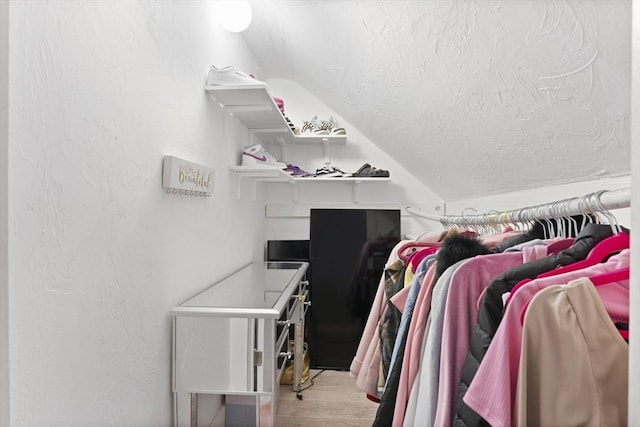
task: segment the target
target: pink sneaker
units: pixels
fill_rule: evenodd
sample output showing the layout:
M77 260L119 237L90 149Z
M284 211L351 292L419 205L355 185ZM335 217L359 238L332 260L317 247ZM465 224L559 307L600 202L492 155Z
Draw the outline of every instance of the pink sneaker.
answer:
M286 163L278 161L278 160L264 149L261 144L257 144L244 148L242 155L242 166L251 167L267 167L280 169L284 169L288 167Z
M273 97L273 99L281 113L284 113L284 102L281 98L275 97Z

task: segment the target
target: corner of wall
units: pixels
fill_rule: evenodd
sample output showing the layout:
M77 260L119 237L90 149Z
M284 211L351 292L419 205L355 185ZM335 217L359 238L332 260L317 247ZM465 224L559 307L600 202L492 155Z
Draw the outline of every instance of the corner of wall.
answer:
M9 324L8 259L8 121L9 109L8 90L9 80L8 76L9 54L8 40L9 36L9 2L0 2L0 426L9 426L9 413Z
M637 120L640 116L640 3L635 0L632 4L632 31L631 108L631 138L632 204L640 199L640 151L637 146L640 142L640 124ZM640 383L638 379L640 374L640 359L637 355L640 351L640 344L634 332L630 341L629 356L629 394L628 398L629 406L628 420L637 420L640 416L640 408L636 403L640 397ZM640 266L637 261L632 264L630 291L630 312L631 322L636 321L640 308L640 295L638 291L639 275L638 271ZM640 249L640 238L637 233L631 233L631 251L636 254ZM631 217L631 228L637 230L640 226L640 217L636 214Z

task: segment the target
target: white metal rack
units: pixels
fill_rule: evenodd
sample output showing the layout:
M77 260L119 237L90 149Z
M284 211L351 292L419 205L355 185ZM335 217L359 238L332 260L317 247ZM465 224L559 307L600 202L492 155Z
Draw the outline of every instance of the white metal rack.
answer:
M617 190L603 190L580 197L576 197L538 205L500 212L493 212L476 215L436 215L424 212L410 207L405 208L409 213L428 220L437 221L445 225L463 225L467 226L521 223L544 219L552 219L588 213L609 213L609 210L630 207L631 201L631 188L625 188Z

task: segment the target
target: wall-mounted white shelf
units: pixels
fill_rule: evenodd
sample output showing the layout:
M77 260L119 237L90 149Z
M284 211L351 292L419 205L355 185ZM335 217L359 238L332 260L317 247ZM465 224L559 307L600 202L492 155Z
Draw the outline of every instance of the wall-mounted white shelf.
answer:
M326 165L331 162L331 146L338 144L346 144L347 135L330 135L294 134L274 100L266 85L262 84L250 85L205 86L205 90L224 110L227 118L232 116L238 119L249 131L250 138L249 145L255 144L255 138L259 138L262 143L275 143L280 146L282 154L280 160L287 162L287 146L300 146L316 144L322 144L324 151L324 160ZM313 177L295 178L281 170L262 167L250 167L234 166L229 168L237 175L237 198L241 199L242 181L249 180L253 183L253 199L256 200L256 188L258 182L287 182L291 184L294 202L298 202L298 185L303 184L321 183L328 184L349 183L353 189L353 199L355 203L359 203L359 191L361 183L381 183L390 182L390 178L330 177L332 178ZM226 120L225 133L228 134L228 128L229 120Z
M283 161L287 161L287 152L286 148L288 144L323 144L325 163L329 164L331 160L330 151L330 145L345 144L347 139L347 135L315 135L307 134L295 135L289 127L283 115L278 108L266 85L226 85L224 86L205 86L205 91L214 98L227 114L236 117L250 132L250 145L255 144L255 136L265 143L276 143L280 145Z
M237 176L237 198L240 199L242 183L243 179L251 179L253 183L253 199L256 200L256 187L258 182L289 182L292 186L292 195L294 203L298 201L298 184L317 184L321 183L338 184L350 183L353 187L353 197L354 203L359 203L359 191L361 183L387 183L392 180L389 178L338 177L301 177L297 178L290 175L279 169L273 168L252 168L239 166L229 167Z

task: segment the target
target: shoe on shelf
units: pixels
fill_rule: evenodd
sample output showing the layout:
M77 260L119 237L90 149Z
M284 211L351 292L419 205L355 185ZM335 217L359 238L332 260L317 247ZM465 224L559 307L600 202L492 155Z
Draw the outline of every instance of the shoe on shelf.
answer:
M285 167L284 172L294 177L298 178L303 177L307 177L311 175L307 172L301 169L297 166L292 164L288 164L286 168Z
M346 130L338 125L334 118L330 116L329 120L318 120L317 116L314 116L311 120L307 121L303 121L303 124L301 132L304 133L308 133L314 135L346 135Z
M335 119L331 116L328 120L324 120L320 122L320 128L328 131L330 135L346 135L346 130L343 128L338 126L338 125Z
M283 170L289 166L287 164L278 160L264 149L261 144L255 144L255 145L247 147L243 150L241 165L247 167L269 167Z
M385 178L390 177L389 171L373 167L368 163L364 163L358 170L352 174L353 177L370 178Z
M326 165L317 169L315 176L324 178L327 177L350 177L351 174L346 173L336 167L328 165Z
M316 115L311 120L303 121L303 125L301 129L301 134L322 135L329 135L329 131L321 127L321 123L318 120Z
M298 135L300 134L300 130L295 126L287 116L284 116L286 122L289 127L294 135Z
M229 66L221 68L211 65L207 76L207 80L206 84L209 86L242 85L266 86L266 84L254 78L253 76L242 71L233 66Z
M317 116L314 116L314 118L310 120L305 120L303 121L303 125L301 128L301 133L312 133L313 130L318 126L317 121Z
M340 127L333 117L330 117L329 122L329 130L331 135L346 135L346 130L342 127Z
M279 110L284 114L284 100L278 97L272 97Z

